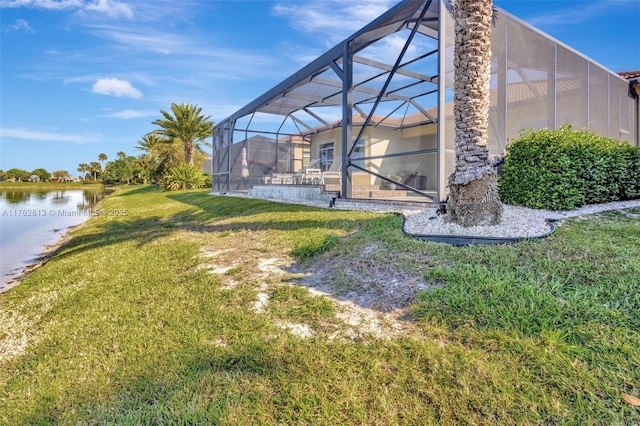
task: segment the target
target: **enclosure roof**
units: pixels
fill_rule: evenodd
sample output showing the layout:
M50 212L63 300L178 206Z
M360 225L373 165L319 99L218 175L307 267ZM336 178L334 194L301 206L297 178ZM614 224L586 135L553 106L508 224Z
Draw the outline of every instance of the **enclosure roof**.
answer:
M417 33L433 41L437 40L439 35L439 0L403 0L385 13L274 87L222 121L232 123L235 130L256 130L251 123L255 113L279 116L294 123L300 134L312 133L335 126L337 117L336 110L342 107L343 77L343 59L346 51L350 52L354 66L353 81L351 85L354 117L367 115L368 107L377 102L393 107L401 105L383 118L376 117L371 124L403 127L416 124L416 118L423 124L437 122L437 110L423 108L417 98L437 93L440 75L426 75L418 65L419 61L437 54L437 48L426 50L409 59L403 58L403 63L392 63L397 57L385 61L382 56L369 55L366 49L387 36L416 29ZM546 86L537 89L511 84L509 97L523 100L531 96L531 89L540 94L546 90ZM594 61L499 8L495 8L499 13L513 19L592 62ZM615 73L597 64L618 78L631 79L640 77L640 70ZM393 84L387 87L382 83L392 72L401 77ZM555 90L568 90L573 83L569 81L562 81ZM368 72L355 73L356 66ZM244 117L252 117L245 122ZM325 113L332 109L334 113Z
M253 101L222 121L233 121L254 113L273 114L291 118L304 127L307 119L315 124L306 127L306 131L314 127L316 122L320 122L329 127L331 119L323 119L318 112L324 107L340 107L342 103L342 65L344 49L349 46L353 55L353 64L359 64L371 72L366 76L353 76L353 102L356 109L360 106L373 103L381 92L382 84L377 87L374 83L385 79L393 69L395 64L386 62L379 58L372 58L358 55L362 50L385 37L400 31L413 29L426 6L426 11L416 31L432 39L437 39L438 31L438 0L404 0L370 23ZM402 76L403 86L388 87L380 101L410 102L417 97L436 90L438 77L410 70L411 63L437 53L437 50L421 53L420 57L412 59L398 66L395 72Z

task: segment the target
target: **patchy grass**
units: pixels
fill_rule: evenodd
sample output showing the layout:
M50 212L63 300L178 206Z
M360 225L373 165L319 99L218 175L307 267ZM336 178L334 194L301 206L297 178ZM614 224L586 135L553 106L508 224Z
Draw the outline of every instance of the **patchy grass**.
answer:
M400 217L321 209L238 198L209 196L205 191L163 192L149 185L121 190L105 199L103 208L128 210L128 216L96 216L73 233L73 238L46 264L0 298L0 424L597 424L634 424L640 422L640 409L624 401L624 395L640 396L640 265L640 226L636 210L571 220L546 239L507 246L454 247L411 239L402 233ZM320 296L305 286L312 286L337 297ZM347 307L362 314L358 321L346 311ZM376 297L387 305L368 303Z

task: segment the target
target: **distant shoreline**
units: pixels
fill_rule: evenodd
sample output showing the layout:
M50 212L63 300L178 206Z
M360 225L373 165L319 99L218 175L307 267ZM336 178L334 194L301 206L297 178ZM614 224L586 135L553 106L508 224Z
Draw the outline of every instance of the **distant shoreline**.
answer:
M33 182L12 182L0 181L0 189L48 189L52 190L61 189L101 189L106 186L99 182L93 183L83 183L79 182L61 183Z

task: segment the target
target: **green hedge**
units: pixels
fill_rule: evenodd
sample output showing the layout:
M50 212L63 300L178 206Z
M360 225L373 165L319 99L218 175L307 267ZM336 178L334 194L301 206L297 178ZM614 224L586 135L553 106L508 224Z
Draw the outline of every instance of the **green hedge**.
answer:
M570 210L583 205L630 199L640 198L640 148L631 146L627 143L599 136L593 132L573 130L569 124L557 130L546 130L528 131L510 145L502 175L499 179L501 200L508 204L555 210Z

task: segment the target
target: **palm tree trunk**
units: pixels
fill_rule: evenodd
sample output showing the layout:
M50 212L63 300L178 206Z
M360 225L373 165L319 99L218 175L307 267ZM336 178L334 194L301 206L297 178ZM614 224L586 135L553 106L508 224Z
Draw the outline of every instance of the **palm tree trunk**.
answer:
M488 131L490 64L490 42L493 8L491 0L457 0L454 7L455 22L454 73L454 101L456 164L455 171L449 178L449 199L447 207L447 220L464 226L491 225L499 223L502 215L502 205L499 199L496 173L489 160L489 152L487 147Z
M185 162L190 165L193 165L193 143L185 140L184 144Z

